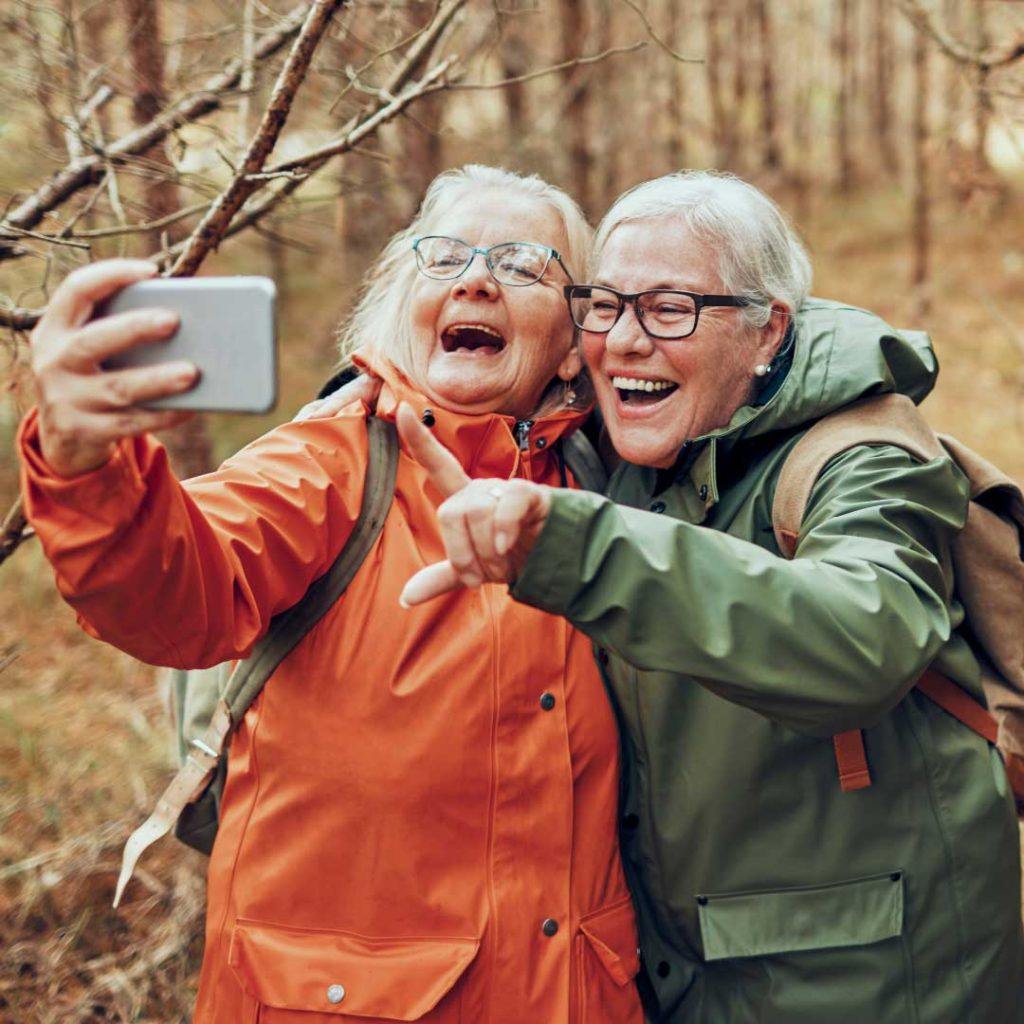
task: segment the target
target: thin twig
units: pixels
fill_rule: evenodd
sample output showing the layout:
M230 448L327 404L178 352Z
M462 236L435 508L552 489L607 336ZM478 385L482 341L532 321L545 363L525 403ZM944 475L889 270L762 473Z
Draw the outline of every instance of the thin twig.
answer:
M0 564L4 561L18 546L26 537L26 531L27 521L23 511L20 495L17 500L7 513L0 528ZM7 311L0 310L0 314Z
M681 63L691 63L702 64L706 62L703 58L688 57L674 50L662 37L658 35L646 14L634 0L620 0L639 16L650 38L667 54L673 59Z
M457 83L447 86L452 90L480 90L500 88L504 86L526 82L573 67L596 63L617 55L635 52L646 47L649 44L645 41L639 41L630 45L610 48L594 55L575 58L531 72L490 83Z
M0 226L0 238L27 237L46 242L52 244L90 251L90 244L73 241L56 236L10 226Z
M939 22L934 12L926 7L918 0L897 0L900 10L917 29L930 37L948 57L959 63L987 71L1014 63L1024 56L1024 37L1020 37L1008 47L985 51L972 50L952 37Z

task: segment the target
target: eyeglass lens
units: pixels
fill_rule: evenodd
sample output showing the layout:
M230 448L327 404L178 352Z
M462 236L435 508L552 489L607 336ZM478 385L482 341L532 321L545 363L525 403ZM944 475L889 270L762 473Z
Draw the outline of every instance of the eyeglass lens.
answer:
M526 243L509 242L497 245L486 250L487 265L495 280L502 284L519 285L533 283L542 277L550 258L550 251L542 246ZM457 278L467 269L478 250L456 239L438 236L422 238L417 245L416 252L419 268L427 276L444 280Z
M637 316L652 335L668 338L685 336L693 331L699 313L693 297L674 292L647 292L640 295L636 301ZM594 333L608 333L622 314L623 301L616 292L598 287L576 290L570 302L573 322L582 329Z

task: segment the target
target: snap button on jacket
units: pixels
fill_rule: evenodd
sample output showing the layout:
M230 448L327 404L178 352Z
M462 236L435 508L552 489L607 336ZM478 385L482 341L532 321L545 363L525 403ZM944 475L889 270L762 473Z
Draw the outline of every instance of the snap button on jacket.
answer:
M422 1021L432 1024L640 1024L642 1017L633 981L638 968L636 927L615 840L618 790L617 730L587 640L560 618L517 603L498 585L459 591L408 611L399 607L398 594L413 571L444 556L434 510L440 499L417 463L401 455L393 504L382 534L345 595L281 665L234 735L218 836L210 862L205 956L195 1019L200 1024ZM285 424L251 444L213 473L180 485L170 473L163 448L148 436L122 442L106 466L70 481L53 476L39 455L34 413L22 425L23 488L28 514L56 571L59 586L89 632L150 663L197 668L246 655L275 614L293 605L335 558L358 515L367 450L364 406L358 405L333 418ZM522 452L508 416L460 416L435 407L433 430L473 476L523 477L558 486L557 439L578 425L578 414L563 413L535 422ZM377 414L392 418L400 398L422 413L427 403L388 368Z

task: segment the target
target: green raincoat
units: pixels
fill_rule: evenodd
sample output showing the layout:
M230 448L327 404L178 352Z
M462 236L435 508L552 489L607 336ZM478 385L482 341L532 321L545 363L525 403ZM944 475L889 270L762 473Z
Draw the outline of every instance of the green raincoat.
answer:
M609 500L579 491L556 493L548 522L513 592L518 599L566 616L593 638L620 721L624 755L621 829L623 854L640 914L644 965L665 1024L1013 1024L1024 1019L1024 939L1021 932L1019 840L1014 810L1000 756L984 741L911 687L930 664L980 698L977 665L959 630L963 613L951 593L950 540L966 519L966 483L945 457L923 465L893 446L860 447L832 460L813 491L797 556L790 562L779 556L770 520L774 488L783 460L800 434L821 416L867 394L898 391L920 402L933 386L937 361L924 334L894 331L869 312L811 299L797 319L792 365L770 399L739 409L728 426L688 445L673 473L624 464L612 476ZM830 736L863 727L873 786L842 793Z

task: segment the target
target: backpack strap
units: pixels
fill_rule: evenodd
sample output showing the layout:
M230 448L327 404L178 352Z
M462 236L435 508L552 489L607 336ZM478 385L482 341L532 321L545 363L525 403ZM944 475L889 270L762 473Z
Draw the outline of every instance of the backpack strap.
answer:
M601 494L605 492L608 480L608 475L600 456L582 430L578 430L560 441L560 448L566 464L572 473L577 483L581 488Z
M839 455L852 448L864 445L893 445L903 449L922 461L928 461L945 453L941 443L909 398L895 394L886 394L857 402L819 420L797 442L787 457L778 478L772 508L772 521L778 547L785 557L792 558L795 553L803 520L813 487L825 466Z
M862 400L819 420L796 443L786 458L777 481L772 508L773 529L780 552L789 560L795 556L804 517L813 487L827 464L846 451L862 445L892 445L903 449L923 463L947 453L943 443L933 431L910 399L900 395L888 394ZM988 741L995 743L997 725L990 712L949 679L929 668L915 685L930 699ZM849 792L868 787L872 782L866 754L862 730L856 729L834 735L833 744L842 792Z
M225 751L230 735L278 665L340 597L362 564L381 531L393 500L399 450L397 431L395 425L372 416L367 421L369 448L367 470L359 516L351 534L329 570L312 584L298 604L274 618L267 634L258 642L251 656L236 665L204 736L192 741L192 748L180 769L158 800L152 814L131 835L125 845L113 905L116 909L141 853L173 827L186 805L198 799L207 790Z
M299 602L273 619L269 630L246 660L239 662L225 686L223 697L233 724L237 725L280 663L338 600L360 568L380 533L393 500L399 450L397 432L393 423L371 416L367 422L369 441L368 463L359 517L348 539L330 569L313 583Z

